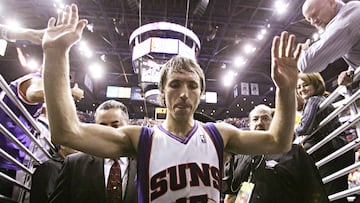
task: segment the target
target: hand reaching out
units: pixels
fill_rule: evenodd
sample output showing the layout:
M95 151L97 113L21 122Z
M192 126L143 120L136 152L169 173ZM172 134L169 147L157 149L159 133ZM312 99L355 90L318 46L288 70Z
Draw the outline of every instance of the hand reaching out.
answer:
M301 46L298 45L293 55L293 51L295 39L295 35L289 35L287 31L282 32L280 37L278 36L274 37L272 47L272 64L271 75L273 80L275 84L278 88L291 88L295 90L297 83L298 75L297 62L300 55L301 50Z
M80 40L83 30L87 23L87 20L79 20L77 5L73 4L70 6L66 6L65 11L58 14L58 19L52 18L48 21L48 27L45 33L44 33L42 45L44 52L48 49L54 48L62 50L69 50L73 44Z
M77 101L78 101L84 98L84 91L80 88L79 88L77 83L76 82L74 86L71 90L72 95L74 100Z
M349 71L344 71L340 73L337 80L339 86L340 85L344 85L346 86L353 82L354 72L355 71L353 71L347 70Z

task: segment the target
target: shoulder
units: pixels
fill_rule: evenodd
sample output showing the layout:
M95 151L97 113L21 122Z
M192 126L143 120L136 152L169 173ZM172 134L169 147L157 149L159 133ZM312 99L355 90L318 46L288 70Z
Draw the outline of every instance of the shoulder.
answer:
M220 123L214 123L214 128L216 128L219 132L221 136L225 138L226 137L232 135L230 134L238 133L239 131L239 129L234 126L224 122Z
M359 19L360 21L360 14L359 16L360 8L360 2L356 1L351 1L347 3L341 8L341 9L339 13L339 18L337 18L341 21L343 20L348 22L353 25L354 24L358 25L360 24ZM354 27L354 29L359 29L358 27Z
M319 103L323 101L324 99L325 101L325 97L321 96L313 96L309 98L307 102L308 103Z
M81 152L78 152L67 156L65 160L65 163L69 164L70 163L78 163L79 161L83 162L85 161L89 161L93 159L96 159L97 157Z

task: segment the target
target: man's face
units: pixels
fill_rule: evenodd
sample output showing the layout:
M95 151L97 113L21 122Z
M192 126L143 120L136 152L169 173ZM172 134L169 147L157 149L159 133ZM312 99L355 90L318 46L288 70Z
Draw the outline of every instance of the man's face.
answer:
M336 4L334 0L307 0L304 4L302 9L303 15L308 22L319 30L325 30L326 27L329 22L333 19L336 14Z
M192 117L199 104L200 100L201 90L200 80L199 76L195 73L191 72L179 73L173 72L169 74L165 86L162 92L164 94L167 108L170 116L175 118L188 117Z
M265 110L259 109L260 110L256 110L251 113L249 125L250 130L268 130L270 126L272 119L271 112L269 112Z
M117 109L113 108L115 109L101 110L100 110L96 113L95 120L97 124L108 126L115 128L116 128L127 125L127 120L128 119L124 118L123 112L119 109Z

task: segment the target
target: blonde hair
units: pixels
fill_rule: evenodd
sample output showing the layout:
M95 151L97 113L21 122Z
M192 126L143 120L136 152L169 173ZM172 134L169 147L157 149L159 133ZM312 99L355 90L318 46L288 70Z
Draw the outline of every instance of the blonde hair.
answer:
M163 65L160 72L160 81L158 85L158 86L161 93L159 100L160 99L161 104L166 105L165 97L164 96L163 91L169 74L174 73L172 72L179 73L190 72L195 73L199 76L200 80L200 84L201 94L204 94L206 86L205 81L205 76L202 69L199 65L195 60L180 56L177 56L172 58Z

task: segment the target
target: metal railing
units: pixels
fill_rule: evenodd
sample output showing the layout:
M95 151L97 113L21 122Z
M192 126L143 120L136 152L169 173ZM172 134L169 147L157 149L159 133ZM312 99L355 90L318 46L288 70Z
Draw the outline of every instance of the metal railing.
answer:
M340 134L349 129L355 127L357 136L357 138L339 149L315 163L318 168L328 163L338 157L351 150L360 146L360 122L358 122L360 119L360 114L357 110L356 100L360 97L360 88L354 94L350 87L343 86L339 86L320 104L319 108L319 112L323 111L327 107L337 100L340 96L344 96L345 98L338 107L325 118L320 122L318 128L314 130L311 134L304 137L299 143L303 143L316 133L322 128L326 127L327 124L346 110L350 110L350 119L344 123L324 138L309 149L308 148L307 153L312 154ZM349 174L353 170L360 167L360 162L355 162L355 163L340 170L323 178L322 180L324 184L332 181L338 178ZM329 195L329 200L333 201L356 194L360 194L360 185L334 194ZM360 67L355 71L354 76L356 79L360 74Z
M31 177L34 171L33 165L34 161L36 164L40 164L43 162L32 152L35 152L29 149L23 144L4 126L0 123L0 133L8 139L18 147L22 151L29 157L28 163L21 163L16 159L8 153L2 149L0 149L0 156L19 168L25 174L25 178L23 182L15 179L1 172L0 173L0 181L9 183L15 186L14 189L17 188L19 193L18 194L17 200L14 200L15 197L7 197L3 195L0 195L0 202L23 202L24 193L30 193L30 188L28 180L27 182L27 177ZM34 133L30 132L30 129L26 127L8 106L8 105L4 103L2 99L0 99L0 107L2 111L6 113L6 114L30 139L34 146L40 150L47 158L51 158L51 156L47 149L40 143L38 138L41 132L40 128L35 120L29 113L21 102L12 91L9 86L0 74L0 88L4 91L1 93L6 95L21 112L31 125L31 129L35 131ZM45 137L45 143L48 148L55 150L54 146L49 139L50 138Z

